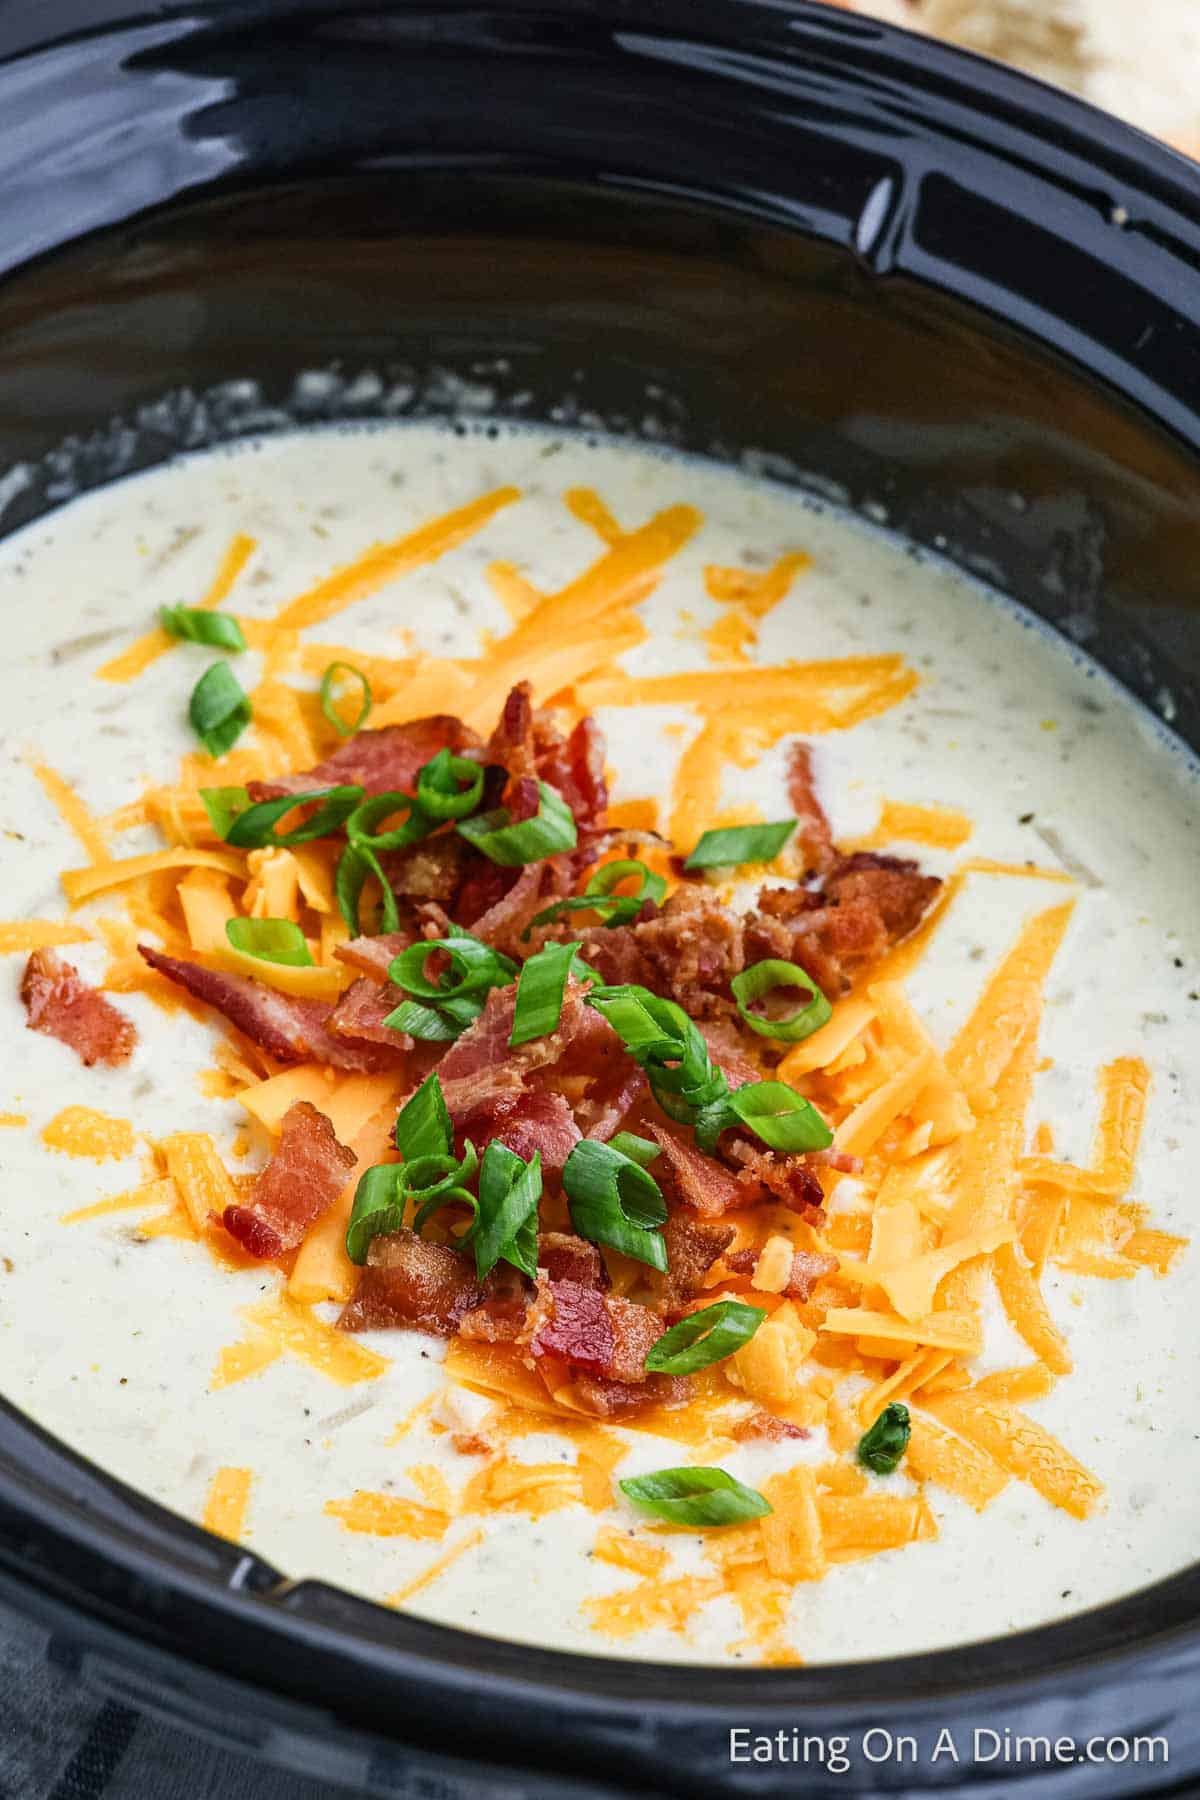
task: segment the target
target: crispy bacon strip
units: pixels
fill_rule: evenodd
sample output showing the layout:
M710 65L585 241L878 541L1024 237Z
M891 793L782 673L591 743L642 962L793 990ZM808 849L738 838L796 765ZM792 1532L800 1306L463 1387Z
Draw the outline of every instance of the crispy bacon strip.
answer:
M249 1253L258 1258L276 1257L299 1246L310 1226L327 1211L342 1191L357 1162L354 1152L339 1142L328 1119L308 1101L296 1101L284 1113L279 1144L259 1178L252 1200L245 1206L236 1204L225 1207L220 1223Z
M392 1328L424 1331L442 1337L452 1337L464 1317L483 1302L484 1290L476 1280L471 1263L449 1247L424 1240L409 1229L373 1239L358 1286L336 1323L344 1331Z
M787 1297L803 1302L809 1300L818 1282L826 1275L834 1273L838 1266L837 1258L814 1252L798 1251L794 1254L788 1279L782 1291ZM727 1253L724 1258L727 1267L737 1273L753 1275L761 1253L758 1248L747 1248Z
M347 989L325 1020L325 1028L336 1037L355 1041L376 1043L394 1050L412 1050L413 1038L386 1026L383 1021L406 999L404 992L389 982L381 982L364 975Z
M605 1297L598 1288L569 1280L550 1282L553 1311L531 1343L535 1358L552 1357L569 1364L572 1369L602 1376L611 1375L616 1351L614 1324Z
M53 950L41 949L30 955L22 978L20 996L26 1010L28 1028L55 1038L75 1051L87 1068L99 1063L109 1067L119 1067L128 1061L137 1041L136 1027L103 995L84 981L74 966L58 957Z
M481 1153L488 1143L498 1140L528 1163L537 1152L541 1157L543 1172L554 1173L561 1171L571 1151L581 1136L570 1107L561 1094L533 1089L492 1096L458 1113L455 1122L464 1139L469 1139Z
M662 1229L669 1269L663 1280L663 1298L669 1308L692 1298L702 1290L707 1271L727 1250L735 1235L734 1227L695 1223L678 1212L671 1214Z
M361 785L368 795L397 791L412 793L419 770L445 747L456 754L479 747L480 737L455 716L435 715L397 725L360 731L313 769L268 781L248 783L251 799L257 801L339 785Z
M742 1188L742 1204L748 1204L759 1198L768 1197L779 1201L791 1211L815 1221L821 1214L824 1203L824 1193L819 1178L803 1155L781 1155L754 1145L744 1138L733 1136L726 1153L741 1165L737 1180Z
M333 953L337 959L379 982L386 982L390 962L414 941L413 933L403 930L374 937L368 936L358 937L336 947Z
M607 1274L598 1246L570 1233L550 1231L540 1233L538 1243L538 1265L544 1269L551 1283L569 1282L588 1287L599 1288L608 1286Z
M748 1196L736 1178L713 1159L704 1155L690 1143L655 1122L647 1128L666 1155L669 1167L664 1173L668 1175L678 1201L704 1219L718 1218L727 1212L748 1205Z
M225 1016L238 1029L277 1060L288 1064L313 1059L351 1072L381 1071L396 1064L403 1048L335 1036L328 1028L331 1009L326 1003L286 996L254 980L176 958L146 945L138 945L139 953L152 968Z

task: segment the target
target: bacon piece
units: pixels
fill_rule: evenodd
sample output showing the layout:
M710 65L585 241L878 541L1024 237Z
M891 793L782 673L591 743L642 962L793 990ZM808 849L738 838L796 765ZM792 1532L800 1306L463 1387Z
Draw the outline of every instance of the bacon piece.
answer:
M678 1213L671 1213L662 1229L669 1269L664 1279L664 1298L669 1305L676 1305L694 1297L703 1287L703 1279L709 1269L726 1251L735 1234L734 1227L697 1224Z
M503 767L514 782L535 776L536 770L536 748L533 731L532 683L524 680L513 687L506 697L499 720L486 745L483 761Z
M509 1046L516 1000L516 984L490 991L482 1014L447 1052L437 1068L451 1115L456 1121L466 1108L490 1097L518 1092L535 1072L553 1065L556 1078L571 1072L608 1079L622 1063L620 1040L600 1015L583 1003L581 985L569 978L557 1031L512 1050Z
M764 1439L771 1441L802 1440L810 1437L810 1431L761 1410L756 1410L732 1426L730 1434L737 1441Z
M381 1071L394 1066L404 1049L338 1037L326 1028L331 1009L327 1003L284 995L252 979L175 958L146 945L138 945L139 953L152 968L225 1016L239 1030L277 1060L288 1064L311 1059L353 1072Z
M679 1201L703 1218L716 1218L731 1210L746 1206L750 1201L739 1181L718 1163L664 1127L651 1122L649 1130L667 1156L671 1183Z
M549 741L549 733L538 747L536 760L539 777L556 788L566 801L579 824L591 830L602 830L608 804L608 791L605 777L606 749L604 737L593 718L586 716L576 724L567 740ZM542 721L535 718L535 738Z
M138 1038L134 1024L103 995L84 981L75 966L59 958L52 950L44 949L31 953L21 981L20 996L26 1010L28 1028L55 1038L75 1051L87 1068L99 1063L109 1067L119 1067L129 1060Z
M463 1317L481 1304L485 1296L469 1261L451 1248L422 1239L407 1229L373 1239L358 1286L337 1321L338 1330L357 1331L390 1327L423 1331L446 1338L454 1335Z
M597 1288L569 1280L550 1283L553 1313L531 1342L534 1357L553 1357L569 1364L572 1369L603 1376L611 1374L616 1353L614 1322L605 1297Z
M829 869L820 888L763 888L756 911L747 918L746 945L749 959L778 955L802 965L827 995L838 996L848 988L857 969L878 959L892 946L914 931L942 888L938 878L922 875L914 862L865 852L841 859Z
M469 870L479 855L465 840L453 833L443 833L402 849L381 854L380 865L393 893L402 900L435 902L456 913L458 892Z
M251 799L257 801L339 785L361 785L368 796L394 791L413 792L419 770L445 747L457 754L480 746L479 736L459 719L448 715L435 715L396 725L360 731L313 769L268 781L247 784Z
M326 1029L336 1037L375 1043L397 1050L412 1050L414 1040L406 1034L389 1028L383 1022L406 998L405 992L389 982L382 983L365 975L354 982L335 1005L326 1020Z
M310 1226L327 1211L343 1190L357 1162L354 1152L339 1142L328 1119L308 1101L296 1101L283 1115L279 1145L261 1174L249 1205L227 1205L221 1218L226 1230L251 1254L260 1258L275 1257L299 1246Z
M608 1142L621 1128L629 1112L649 1088L644 1071L635 1066L608 1096L594 1103L590 1097L583 1105L596 1109L596 1116L584 1134L597 1142Z
M528 1163L538 1151L545 1172L560 1172L581 1134L568 1104L560 1093L523 1089L511 1093L492 1096L455 1114L455 1123L463 1138L469 1138L480 1153L491 1141L499 1141Z
M823 1277L836 1271L838 1265L837 1258L814 1252L795 1251L788 1278L782 1291L786 1297L805 1302L810 1299L817 1284ZM724 1259L726 1266L735 1272L752 1276L757 1267L761 1251L756 1248L748 1248L727 1253Z
M788 791L793 811L798 819L797 838L806 858L807 869L823 874L836 860L831 826L816 792L811 746L797 740L790 746L788 754Z
M529 952L521 936L537 912L571 890L571 873L565 858L559 857L528 865L522 870L513 884L476 917L471 927L473 934L505 953L518 958Z
M545 1269L551 1283L566 1282L593 1288L607 1287L608 1283L607 1271L597 1246L571 1233L550 1231L540 1233L538 1243L538 1266Z
M647 1353L663 1334L662 1318L649 1307L628 1300L616 1294L608 1294L603 1299L611 1320L613 1336L613 1352L609 1366L603 1373L609 1378L621 1383L645 1383L649 1377L644 1365Z
M641 1383L630 1383L579 1373L570 1385L571 1395L577 1404L592 1415L600 1417L621 1416L651 1405L681 1407L691 1397L692 1385L687 1377L654 1375Z
M711 1057L725 1075L730 1089L735 1090L760 1079L759 1070L747 1059L732 1021L716 1020L700 1027L709 1049Z
M632 981L675 999L691 1016L704 1017L732 1009L728 983L745 965L742 920L708 888L686 883L669 896L660 911L631 925L582 933L583 957L610 985ZM557 935L571 936L569 928Z
M333 953L337 959L379 982L386 981L390 962L415 940L412 932L403 930L378 936L360 936L336 947Z
M815 1222L823 1215L824 1193L819 1179L803 1155L781 1155L760 1148L735 1135L730 1142L726 1153L741 1165L737 1180L743 1189L743 1204L749 1204L755 1196L745 1191L757 1187L792 1211Z
M483 1286L483 1297L479 1305L464 1314L459 1325L459 1335L468 1339L491 1342L529 1343L551 1311L549 1292L540 1283L535 1287L522 1272L501 1262L489 1275Z

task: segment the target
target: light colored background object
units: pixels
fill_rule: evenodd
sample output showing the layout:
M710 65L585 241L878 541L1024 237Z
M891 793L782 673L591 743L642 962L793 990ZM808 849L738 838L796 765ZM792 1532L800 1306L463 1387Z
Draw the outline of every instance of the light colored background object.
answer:
M1200 9L1195 0L840 0L848 9L923 31L977 53L995 57L1073 92L1200 157Z

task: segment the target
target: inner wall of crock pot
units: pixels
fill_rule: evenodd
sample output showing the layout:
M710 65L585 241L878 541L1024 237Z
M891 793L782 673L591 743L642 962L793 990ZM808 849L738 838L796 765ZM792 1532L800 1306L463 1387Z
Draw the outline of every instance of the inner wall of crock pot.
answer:
M902 277L876 277L830 245L705 208L525 177L368 177L222 196L107 234L25 271L0 293L0 531L8 532L86 490L189 450L318 422L459 415L554 422L700 453L793 483L931 547L1033 609L1103 664L1194 746L1200 746L1200 645L1192 586L1200 477L1192 460L1115 399L994 322Z

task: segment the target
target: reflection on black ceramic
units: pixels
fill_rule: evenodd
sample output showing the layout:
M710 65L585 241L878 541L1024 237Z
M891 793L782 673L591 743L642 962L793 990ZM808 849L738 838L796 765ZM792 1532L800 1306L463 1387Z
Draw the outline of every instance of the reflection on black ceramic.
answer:
M1067 631L1200 747L1200 642L1192 571L1199 565L1200 179L1190 165L1093 113L1008 73L824 8L742 0L477 5L237 3L155 6L149 23L98 32L130 8L110 0L42 0L35 55L28 21L1 19L0 200L0 529L8 530L87 487L185 448L308 419L444 411L450 374L485 379L512 415L591 421L758 465L843 498L983 572ZM480 1762L536 1769L520 1792L555 1792L557 1771L581 1792L726 1793L952 1792L965 1785L1066 1795L1151 1791L1200 1770L1200 1724L1187 1718L1200 1660L1200 1577L1193 1572L1082 1619L963 1651L839 1669L714 1672L533 1653L402 1617L313 1583L279 1587L274 1572L119 1488L10 1412L0 1417L0 1592L42 1615L135 1693L306 1768L321 1767L396 1793L420 1773L465 1796L500 1790ZM1112 1770L930 1759L939 1726L1035 1732L1170 1732L1171 1764ZM853 1767L730 1764L728 1729L860 1733L872 1723L918 1737L921 1759Z

